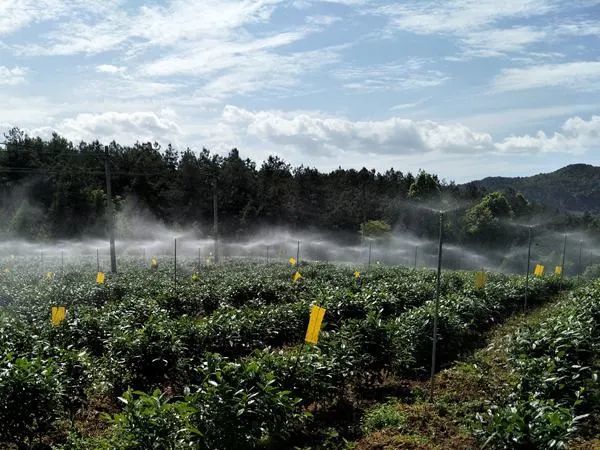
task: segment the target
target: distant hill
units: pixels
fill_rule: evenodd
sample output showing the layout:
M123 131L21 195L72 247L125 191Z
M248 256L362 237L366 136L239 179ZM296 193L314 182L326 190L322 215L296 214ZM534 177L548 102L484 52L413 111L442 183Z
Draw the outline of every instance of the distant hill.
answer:
M600 167L583 164L573 164L550 173L540 174L528 177L490 177L468 183L490 191L503 190L510 188L522 193L527 199L553 209L576 213L582 213L588 211L592 213L600 213Z

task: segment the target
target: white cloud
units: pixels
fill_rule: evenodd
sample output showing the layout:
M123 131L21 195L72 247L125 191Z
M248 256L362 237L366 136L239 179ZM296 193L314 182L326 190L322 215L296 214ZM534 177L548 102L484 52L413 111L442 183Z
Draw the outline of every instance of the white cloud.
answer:
M496 144L496 147L499 151L507 153L524 153L528 154L537 153L566 153L582 155L588 151L600 149L600 116L593 115L588 122L578 117L574 117L569 119L564 123L559 131L549 135L542 131L538 131L535 135L512 136L504 139L501 143Z
M401 29L419 34L434 34L438 33L459 34L465 34L478 29L486 28L503 19L527 17L546 14L558 8L560 2L552 0L509 0L501 2L494 0L459 0L455 1L437 0L434 1L400 2L379 7L376 11L391 18L393 25Z
M102 64L97 66L96 67L96 71L100 73L116 74L121 73L123 73L128 69L124 66L117 66L109 64Z
M303 113L293 114L276 111L266 111L254 112L228 105L223 112L223 121L234 130L241 130L243 134L269 143L300 150L306 154L330 154L344 152L359 152L363 154L394 154L399 156L415 153L441 152L446 153L474 153L492 149L492 140L490 135L473 131L459 124L442 124L431 121L417 121L395 117L379 121L353 121L343 118L314 115Z
M440 71L436 70L426 69L426 61L413 59L402 63L391 63L368 66L347 66L334 71L334 76L343 82L343 87L347 89L366 93L380 91L389 91L406 90L437 86L447 81L450 78Z
M274 8L281 0L236 1L232 0L171 0L166 6L158 5L143 6L133 13L128 13L122 9L115 9L111 14L82 15L73 14L73 20L58 27L49 33L46 44L22 47L24 51L31 54L67 55L81 53L93 54L112 50L124 46L131 51L151 47L180 47L187 44L191 46L203 40L228 39L235 36L244 37L243 26L268 21Z
M15 67L11 68L4 66L0 66L0 85L16 85L24 82L27 69L22 67Z
M33 130L32 134L48 135L50 131L54 131L74 141L84 140L88 141L99 140L105 144L114 140L123 144L131 144L137 142L161 142L178 141L182 133L180 128L173 120L174 113L170 110L164 110L159 113L149 112L134 112L130 113L112 112L107 112L99 114L84 113L78 114L73 118L67 118L55 126L41 128Z
M109 11L113 11L119 2L119 0L2 0L0 3L0 35L7 35L36 23L55 20L67 16L71 16L82 13L104 14Z
M493 81L493 87L495 91L500 92L513 91L536 88L551 87L561 86L584 91L600 90L600 61L582 61L566 63L540 65L523 68L516 68L504 69Z
M494 0L428 0L430 1L398 2L372 8L370 11L389 18L389 27L385 31L401 30L423 35L441 35L454 37L458 46L462 49L460 57L448 58L458 60L475 57L492 57L521 52L528 52L531 47L537 44L547 43L551 39L568 36L598 35L599 23L594 20L571 22L564 18L568 13L595 3L584 0L576 0L567 3L556 0L509 0L501 2ZM545 23L533 25L520 25L521 20L544 17Z

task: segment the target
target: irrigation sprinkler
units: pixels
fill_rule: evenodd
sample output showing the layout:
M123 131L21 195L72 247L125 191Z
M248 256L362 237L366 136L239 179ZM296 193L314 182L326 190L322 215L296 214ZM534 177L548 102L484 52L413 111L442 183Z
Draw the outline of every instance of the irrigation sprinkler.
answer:
M566 247L567 249L567 235L565 232L564 239L563 249L562 258L562 262L560 279L563 280L565 271Z
M443 233L444 215L443 211L439 211L439 234L438 259L436 285L436 294L434 308L433 336L432 349L431 369L430 390L430 401L433 402L434 397L435 381L436 359L437 348L438 330L439 306L441 283L442 252L443 246Z
M529 286L530 266L531 255L532 235L532 226L528 226L528 248L527 265L526 280L524 300L524 311L528 310L527 309L528 297Z

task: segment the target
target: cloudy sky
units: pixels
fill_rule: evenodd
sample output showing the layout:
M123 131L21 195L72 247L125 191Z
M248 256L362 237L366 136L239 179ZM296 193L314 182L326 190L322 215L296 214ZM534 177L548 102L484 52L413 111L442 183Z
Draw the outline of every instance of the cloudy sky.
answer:
M34 135L47 136L54 130L74 140L118 141L122 143L152 140L198 150L204 147L223 153L236 146L243 155L260 161L270 154L277 154L293 164L313 166L326 170L343 167L410 170L427 169L449 180L464 181L490 175L524 175L553 170L576 161L600 165L600 0L459 0L453 1L319 0L164 0L160 1L92 0L0 0L0 131L16 125Z

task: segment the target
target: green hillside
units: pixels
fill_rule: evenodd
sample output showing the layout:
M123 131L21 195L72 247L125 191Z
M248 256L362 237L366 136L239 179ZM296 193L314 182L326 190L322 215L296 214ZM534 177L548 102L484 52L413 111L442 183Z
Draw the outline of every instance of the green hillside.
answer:
M504 190L511 188L524 194L526 198L533 202L540 203L548 207L571 212L585 212L596 213L600 212L600 167L583 164L573 164L560 169L554 172L525 177L490 177L469 183L489 191Z

